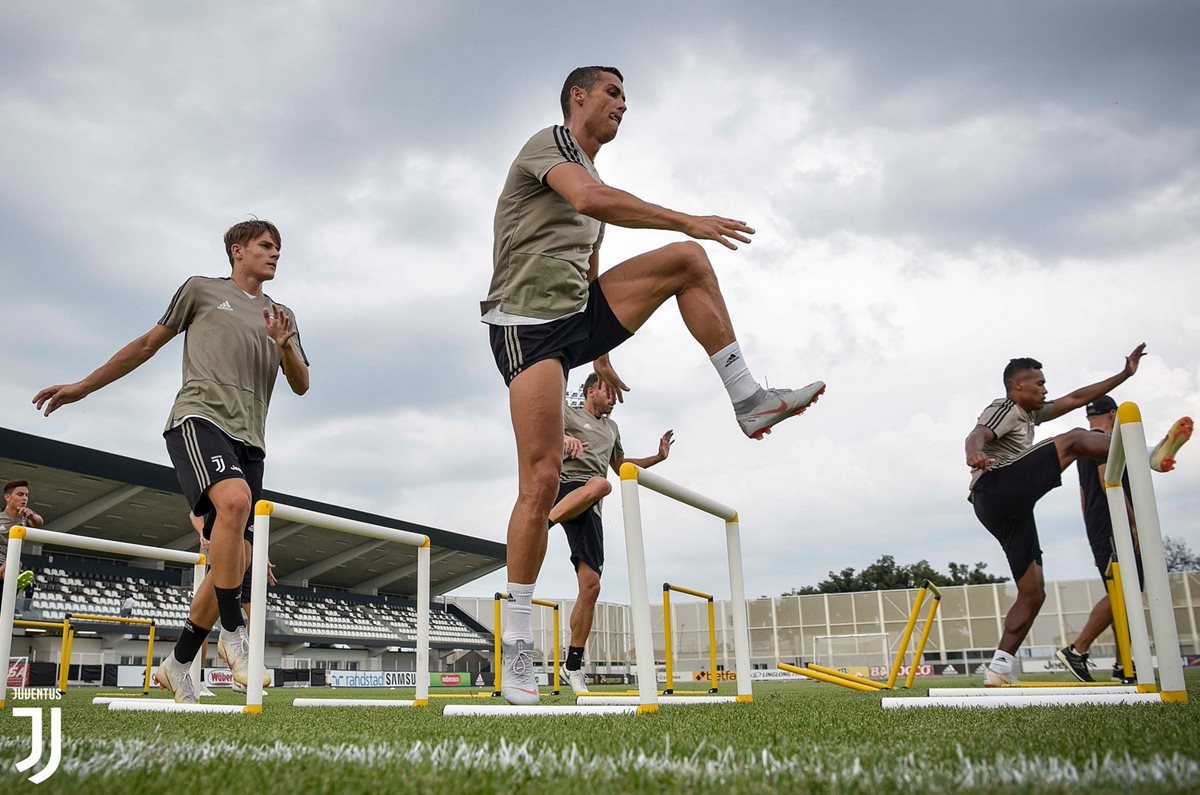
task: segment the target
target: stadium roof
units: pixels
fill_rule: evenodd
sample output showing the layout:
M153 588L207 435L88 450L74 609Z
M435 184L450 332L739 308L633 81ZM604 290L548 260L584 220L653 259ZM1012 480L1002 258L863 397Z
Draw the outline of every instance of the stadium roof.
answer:
M198 550L198 538L187 519L188 508L173 470L165 466L0 428L0 482L22 478L31 482L31 505L46 520L46 529L181 550ZM297 524L276 522L272 525L270 557L280 582L413 596L416 588L415 548L380 542ZM393 528L426 534L431 540L431 581L433 595L445 593L505 565L505 544L267 490L264 498L280 503ZM45 552L57 549L47 544ZM62 552L80 552L61 547Z

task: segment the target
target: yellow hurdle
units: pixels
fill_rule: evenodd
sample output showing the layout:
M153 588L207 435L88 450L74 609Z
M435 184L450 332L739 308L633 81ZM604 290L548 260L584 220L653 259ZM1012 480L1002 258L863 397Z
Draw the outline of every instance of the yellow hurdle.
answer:
M902 635L886 684L887 689L894 689L897 678L914 629L927 594L933 594L933 600L925 619L924 627L914 652L912 665L904 687L911 688L915 678L917 666L921 658L939 606L941 597L940 591L930 580L924 580L918 590L916 599Z
M491 697L501 697L502 672L502 612L501 603L511 599L510 594L497 592L494 596L494 687ZM553 609L553 667L551 695L560 695L560 662L561 658L560 603L534 598L532 604Z
M664 582L663 588L664 632L666 679L666 686L661 694L668 695L674 694L674 681L670 593L673 591L707 600L710 661L710 688L707 692L712 695L718 692L717 650L716 645L714 598L712 594Z
M63 631L58 688L61 693L67 693L70 659L76 632L71 622L114 623L148 627L148 639L146 672L144 676L143 695L149 695L152 678L152 664L156 625L152 619L81 613L66 613L61 626Z
M808 668L804 668L784 663L778 663L777 667L782 670L797 674L820 681L864 692L876 692L880 688L871 686L879 683L866 684L853 678L845 678L828 674Z
M1123 583L1116 554L1114 553L1107 568L1105 579L1113 617L1112 627L1118 654L1118 658L1124 670L1126 678L1135 678L1135 672L1131 652L1129 628L1124 599Z
M807 667L810 670L847 680L855 683L868 685L869 688L878 690L887 689L885 684L868 678L856 676L840 670L831 667L815 664L811 664Z

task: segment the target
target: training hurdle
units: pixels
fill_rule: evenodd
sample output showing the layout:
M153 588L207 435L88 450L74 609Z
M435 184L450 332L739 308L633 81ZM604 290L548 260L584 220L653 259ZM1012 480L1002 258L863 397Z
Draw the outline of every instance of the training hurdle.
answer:
M1180 650L1144 431L1138 405L1128 402L1119 405L1104 477L1112 525L1116 560L1110 567L1109 593L1114 610L1115 634L1122 636L1118 610L1127 624L1129 653L1138 678L1134 692L1101 692L1103 688L1086 686L1073 692L1059 692L1078 685L1052 682L1050 687L996 687L997 697L977 698L974 694L921 698L881 699L884 709L936 706L992 708L1035 706L1186 703L1187 699ZM1127 470L1130 483L1130 494L1142 557L1146 596L1155 638L1161 688L1156 683L1148 631L1136 570L1133 540L1122 481ZM1124 578L1118 562L1126 561Z
M494 597L494 658L493 667L495 671L494 680L494 687L491 697L501 697L502 675L502 603L511 599L509 593L495 592ZM551 695L558 696L560 692L561 627L560 620L561 607L558 602L534 598L531 604L552 609L553 653L553 669L551 681ZM444 695L440 698L452 698L477 697L473 694L469 696Z
M78 614L66 613L62 624L65 629L61 655L58 691L65 694L68 688L68 677L71 653L76 633L72 622L90 623L116 623L148 627L147 663L143 689L143 695L148 695L152 679L153 655L156 626L154 620L129 617L91 614Z
M429 672L430 581L430 539L425 535L330 515L260 499L254 507L254 533L252 559L251 613L249 630L250 658L248 673L246 711L252 713L262 712L265 642L267 570L271 518L300 523L329 530L417 547L417 587L416 692L413 700L331 699L297 699L293 701L318 702L298 705L316 707L373 706L422 707L428 706Z
M1128 402L1118 406L1118 417L1113 433L1105 475L1105 492L1108 499L1117 561L1125 561L1121 586L1124 596L1123 613L1128 628L1130 653L1139 692L1152 693L1158 689L1164 702L1186 702L1187 698L1183 675L1179 643L1168 579L1161 531L1149 464L1146 440L1140 410L1136 404ZM1156 646L1161 688L1156 686L1148 633L1136 569L1132 534L1126 508L1122 478L1127 470L1129 476L1132 506L1136 523L1145 579L1144 587Z
M709 641L710 671L710 687L707 693L715 695L718 691L717 655L716 642L714 598L712 594L664 582L663 588L664 639L665 649L666 685L662 692L663 695L674 695L673 647L670 594L672 591L707 600L707 610Z
M10 563L19 561L25 542L48 544L71 548L193 565L193 595L197 592L205 576L206 557L203 553L182 551L70 534L39 528L30 528L18 525L11 528L9 534L7 559ZM16 600L16 577L7 577L4 582L0 606L0 659L7 660L11 652ZM60 689L64 689L69 656L60 661ZM69 636L74 632L65 620L64 647L69 647ZM196 659L192 668L193 677L198 679L201 660ZM0 709L5 707L6 690L0 693ZM114 621L116 617L100 617L104 620ZM87 615L87 620L96 620L96 616ZM74 620L81 620L83 615L76 615ZM141 623L140 619L131 623Z
M820 681L864 692L894 689L923 606L928 595L933 594L924 622L921 634L914 650L911 666L903 687L911 689L942 598L940 591L928 578L920 585L889 672L888 680L884 683L849 674L831 667L813 664L803 667L782 663L776 665L779 669Z
M724 520L725 524L735 654L737 694L733 701L747 704L753 700L750 672L749 638L745 598L738 512L734 509L627 462L620 467L622 506L625 532L638 688L638 709L642 712L656 712L659 703L649 602L645 552L641 517L639 488L645 488ZM664 626L664 635L669 637L670 627Z
M747 613L744 592L738 513L731 508L626 462L620 468L622 501L629 575L632 619L639 695L619 702L620 696L579 697L575 706L514 706L448 705L441 714L451 717L562 716L649 714L657 711L660 703L657 687L644 546L641 523L639 485L724 520L726 525L726 536L734 630L737 696L696 698L675 697L662 703L680 704L747 703L752 701ZM596 704L594 699L604 700L604 704Z

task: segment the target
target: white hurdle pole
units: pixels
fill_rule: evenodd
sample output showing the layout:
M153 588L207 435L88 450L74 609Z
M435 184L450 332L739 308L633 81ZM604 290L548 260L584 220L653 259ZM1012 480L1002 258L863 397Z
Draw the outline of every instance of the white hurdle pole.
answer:
M625 462L620 469L622 505L625 535L635 659L638 682L639 698L638 713L656 712L658 708L657 682L654 661L654 651L649 604L649 594L641 520L638 481L639 469L634 465Z
M733 619L738 702L752 702L752 681L750 677L750 655L738 513L732 508L627 462L621 468L623 512L625 520L631 596L640 692L643 704L658 702L646 700L646 686L643 680L643 662L645 658L653 681L653 648L650 627L644 549L640 516L640 501L636 493L639 485L726 521L727 550ZM638 613L644 606L645 649L639 646ZM657 684L656 679L650 687L656 694Z
M1114 547L1122 572L1122 589L1130 641L1130 649L1136 675L1139 692L1148 693L1157 691L1145 613L1136 565L1136 560L1122 479L1126 466L1126 460L1119 418L1111 439L1105 474L1105 490L1113 532Z
M256 713L262 710L262 678L265 672L266 574L269 543L270 522L272 517L345 533L417 547L417 611L416 696L412 706L423 707L428 705L429 675L430 571L430 540L426 535L329 515L291 506L261 500L255 505L250 642L250 662L248 676L246 711Z
M7 563L14 571L19 568L19 562L24 542L50 544L66 547L146 558L184 564L203 565L204 556L197 552L187 552L150 546L77 535L38 528L29 528L17 525L11 528L9 535ZM0 602L0 655L6 672L11 649L16 595L16 573L5 578L2 598ZM4 708L7 683L7 677L0 691L0 708Z
M1127 402L1118 407L1117 432L1121 437L1129 475L1132 501L1145 577L1145 586L1153 630L1163 702L1186 703L1187 695L1183 674L1180 645L1169 584L1160 524L1151 476L1145 435L1139 408L1135 403ZM1136 571L1136 566L1129 566L1130 571ZM1118 491L1107 487L1106 492ZM1106 480L1110 477L1106 469ZM1137 604L1140 611L1140 597Z
M0 685L0 709L4 708L6 702L9 660L11 654L13 625L15 610L17 574L21 552L27 528L18 525L10 528L6 561L8 575L3 582L2 598L0 596L0 657L6 677Z
M190 670L193 682L198 692L203 687L202 674L202 667L208 645L207 637L193 660ZM206 557L202 553L194 566L194 571L192 591L193 604L206 576ZM167 654L173 654L173 650L168 650Z

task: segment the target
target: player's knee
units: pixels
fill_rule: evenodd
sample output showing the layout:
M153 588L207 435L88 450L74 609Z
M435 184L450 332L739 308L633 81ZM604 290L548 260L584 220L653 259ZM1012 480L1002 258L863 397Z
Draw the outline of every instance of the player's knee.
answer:
M233 517L243 519L249 515L251 504L251 499L248 488L237 488L232 486L218 489L214 489L210 492L209 497L219 517ZM229 481L235 483L240 481Z
M590 494L597 498L602 498L608 496L612 490L611 484L606 477L595 476L590 478L586 485L589 490Z
M704 248L698 243L694 241L683 241L669 245L675 259L690 273L703 276L713 274L711 263Z
M601 588L599 577L594 572L580 577L580 588L579 599L587 603L594 605L598 599Z
M1082 453L1086 444L1094 438L1089 431L1081 428L1075 428L1066 432L1058 437L1065 439L1068 451L1077 455Z
M522 498L539 506L544 505L548 511L558 494L560 468L562 462L555 460L550 460L536 463L523 479Z

